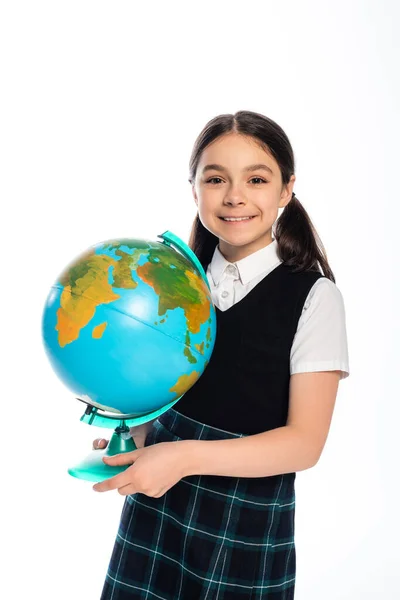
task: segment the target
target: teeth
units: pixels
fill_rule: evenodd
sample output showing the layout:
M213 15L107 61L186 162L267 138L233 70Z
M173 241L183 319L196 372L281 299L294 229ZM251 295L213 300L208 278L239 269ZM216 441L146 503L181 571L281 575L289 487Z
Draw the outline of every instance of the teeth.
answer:
M228 221L237 221L248 220L252 218L252 217L235 218L226 218L222 217L223 220Z

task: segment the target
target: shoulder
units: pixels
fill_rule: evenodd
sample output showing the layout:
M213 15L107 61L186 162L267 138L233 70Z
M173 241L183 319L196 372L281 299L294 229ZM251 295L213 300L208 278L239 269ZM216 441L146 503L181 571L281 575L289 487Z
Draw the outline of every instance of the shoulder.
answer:
M283 263L280 264L281 269L280 269L282 277L290 281L292 285L312 285L313 283L322 279L327 279L320 270L315 269L309 270L299 270L294 266Z
M286 280L291 281L290 285L296 288L303 289L307 295L305 303L308 306L310 302L319 303L334 302L339 303L343 303L342 295L339 289L335 283L318 270L297 271L288 265L283 265L283 272L286 273Z
M328 307L336 307L344 310L344 302L342 294L336 283L323 275L322 277L318 278L312 286L306 299L304 307L306 309L312 305L316 308L320 306Z

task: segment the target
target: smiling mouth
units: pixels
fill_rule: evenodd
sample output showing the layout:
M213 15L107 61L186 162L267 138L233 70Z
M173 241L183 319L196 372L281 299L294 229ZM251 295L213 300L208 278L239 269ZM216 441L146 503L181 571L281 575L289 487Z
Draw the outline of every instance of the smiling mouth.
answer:
M249 221L256 217L255 216L254 214L254 216L238 217L220 217L218 218L226 222L234 222Z

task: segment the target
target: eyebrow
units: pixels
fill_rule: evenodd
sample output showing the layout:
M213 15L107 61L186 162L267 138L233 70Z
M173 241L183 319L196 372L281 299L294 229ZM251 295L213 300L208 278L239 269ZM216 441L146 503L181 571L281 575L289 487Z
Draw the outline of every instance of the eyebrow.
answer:
M262 163L257 163L259 164L253 164L248 166L243 169L244 172L247 172L262 169L260 170L265 170L269 172L273 175L274 174L271 168L266 165ZM210 170L214 170L221 171L225 172L227 170L222 165L216 164L207 164L203 169L203 173Z

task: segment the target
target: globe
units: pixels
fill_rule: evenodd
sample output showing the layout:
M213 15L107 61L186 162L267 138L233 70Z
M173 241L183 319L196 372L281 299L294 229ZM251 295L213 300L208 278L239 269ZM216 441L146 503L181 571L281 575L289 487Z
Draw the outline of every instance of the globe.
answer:
M117 239L105 241L86 250L66 267L52 287L45 303L42 325L44 345L52 367L63 383L79 398L88 404L113 414L131 418L158 413L173 405L198 379L205 369L213 350L216 332L216 316L205 274L196 257L184 243L169 231L160 236L164 241L141 239Z

